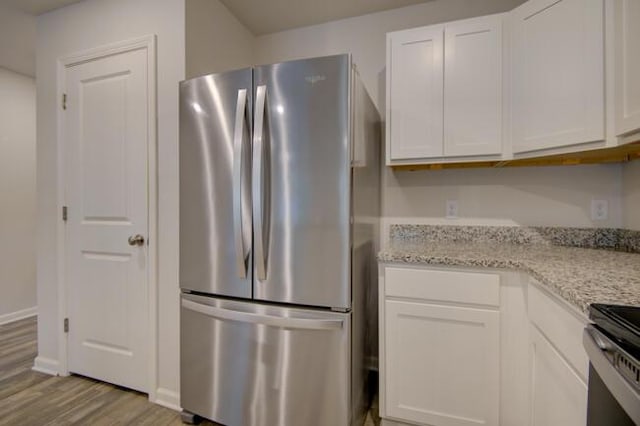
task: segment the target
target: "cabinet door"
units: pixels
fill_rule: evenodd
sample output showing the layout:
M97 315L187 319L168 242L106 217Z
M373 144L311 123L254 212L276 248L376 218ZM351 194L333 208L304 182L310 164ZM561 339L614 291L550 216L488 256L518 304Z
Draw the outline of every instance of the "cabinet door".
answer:
M387 122L388 128L387 141L390 145L390 160L418 158L441 157L443 153L443 26L438 25L388 34L388 55L389 59L387 73L388 101Z
M616 46L615 57L616 78L615 83L616 107L616 134L620 136L640 130L640 24L640 0L615 0L615 27L616 31L615 42Z
M502 143L502 15L494 15L446 25L445 31L444 148L444 156L463 156L501 154Z
M531 352L530 356L531 364L531 393L532 397L531 412L531 426L547 426L552 425L575 426L584 426L586 422L587 394L587 386L579 376L546 338L535 326L531 326Z
M392 418L438 426L497 425L499 408L499 315L498 311L387 300L385 304L385 318L386 414Z
M567 146L604 139L604 65L603 0L531 0L511 12L512 30L512 69L512 140L514 153Z

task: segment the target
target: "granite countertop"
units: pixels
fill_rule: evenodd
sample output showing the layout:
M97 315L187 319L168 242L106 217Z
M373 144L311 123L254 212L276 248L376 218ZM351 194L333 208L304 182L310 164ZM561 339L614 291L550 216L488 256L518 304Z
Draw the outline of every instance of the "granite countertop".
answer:
M502 240L498 241L487 238L480 242L474 242L458 238L453 241L446 238L404 238L408 233L392 229L392 236L390 248L380 253L378 257L381 262L447 266L501 268L527 272L544 286L586 314L590 303L605 303L635 305L640 305L640 254L593 248L581 248L543 243L525 244Z

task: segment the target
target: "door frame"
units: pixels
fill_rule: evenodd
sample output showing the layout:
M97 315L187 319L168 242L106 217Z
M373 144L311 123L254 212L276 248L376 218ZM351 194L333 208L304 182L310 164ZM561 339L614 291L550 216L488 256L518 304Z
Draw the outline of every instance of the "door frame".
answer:
M136 50L146 50L147 64L147 105L148 109L147 172L148 229L147 228L148 250L147 277L148 285L148 370L147 389L149 400L155 401L157 395L158 301L158 234L157 230L158 212L157 132L156 73L156 35L147 35L140 37L116 42L77 52L57 59L56 107L57 135L57 215L61 214L63 208L66 204L66 171L65 126L64 113L61 102L66 89L66 70L74 66L101 58ZM67 304L66 255L66 223L58 216L57 233L58 300L57 333L59 367L58 374L64 376L69 375L68 362L68 334L64 332L63 323L68 314Z

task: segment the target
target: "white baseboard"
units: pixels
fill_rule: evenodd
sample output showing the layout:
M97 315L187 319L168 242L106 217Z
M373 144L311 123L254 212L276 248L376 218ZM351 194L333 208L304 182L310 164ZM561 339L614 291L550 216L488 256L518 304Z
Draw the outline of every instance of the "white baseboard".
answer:
M179 393L170 390L165 388L158 388L156 392L156 399L151 402L176 411L182 411L180 404L180 397Z
M383 418L381 421L380 425L383 426L410 426L410 424L400 422Z
M0 315L0 326L5 324L23 319L37 315L37 306L29 308L9 313Z
M46 374L57 376L59 369L59 364L57 360L47 358L39 356L35 359L32 370Z

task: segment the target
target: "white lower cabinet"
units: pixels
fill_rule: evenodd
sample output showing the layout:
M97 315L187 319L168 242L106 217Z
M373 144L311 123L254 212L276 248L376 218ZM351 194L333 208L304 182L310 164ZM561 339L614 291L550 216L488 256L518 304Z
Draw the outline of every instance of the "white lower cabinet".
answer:
M499 425L508 426L582 426L586 425L587 381L588 361L581 344L581 335L586 319L569 305L546 292L526 274L475 269L427 267L383 264L380 269L380 413L384 426L411 424L435 426Z
M586 320L572 308L546 294L540 289L540 285L531 278L528 288L528 317L530 325L529 338L529 374L529 390L531 398L530 413L530 426L560 425L567 426L584 426L586 422L587 403L588 357L582 345L582 335Z
M548 426L552 425L573 426L586 426L586 418L587 387L585 383L552 344L536 327L532 325L530 336L531 409L530 426Z
M384 323L387 339L386 363L387 379L387 393L386 406L388 415L395 418L435 425L463 426L480 424L497 425L499 408L499 312L491 310L390 300L385 301L386 314Z

